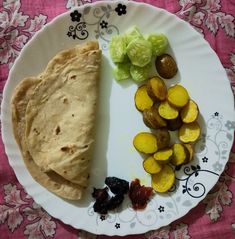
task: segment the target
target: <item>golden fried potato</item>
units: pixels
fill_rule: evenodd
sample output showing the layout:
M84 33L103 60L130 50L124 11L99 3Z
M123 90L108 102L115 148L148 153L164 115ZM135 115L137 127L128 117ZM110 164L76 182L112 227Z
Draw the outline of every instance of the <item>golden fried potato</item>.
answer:
M166 99L167 93L167 88L163 80L159 77L156 76L148 80L146 86L147 84L147 92L149 96L154 100L152 101L162 101Z
M181 118L184 123L191 123L195 121L197 119L199 112L197 104L192 100L189 100L189 101L186 106L183 107L180 113Z
M182 144L178 143L176 143L172 146L173 152L173 156L171 162L176 166L182 165L183 164L187 162L190 156L188 151L186 147Z
M147 89L146 85L143 85L139 87L136 92L135 95L134 99L136 108L140 111L144 111L143 110L151 108L153 104L153 100L151 99L147 93Z
M201 131L200 126L196 121L188 124L183 124L179 130L179 138L181 142L186 143L194 142L199 138Z
M173 86L168 89L167 99L170 104L176 107L181 108L185 106L188 103L189 99L189 95L186 89L182 86L177 84Z
M161 164L164 163L166 163L170 161L173 154L173 150L170 148L166 148L161 150L160 150L155 153L154 156L153 156L156 161Z
M157 162L154 158L155 157L151 156L147 158L143 161L143 167L146 172L150 174L155 174L161 171L162 167L162 165Z
M158 129L167 125L166 121L159 115L158 110L156 106L153 106L149 109L145 109L143 112L143 120L146 126L153 129Z
M152 175L152 187L156 192L160 192L161 193L166 192L171 189L175 181L175 174L172 168L167 164L163 166L163 167L159 173L155 174Z
M158 150L157 139L155 135L151 133L147 132L140 132L135 136L133 140L133 144L136 149L137 150L142 153L149 154L155 153Z
M178 117L179 113L179 112L175 107L168 103L168 101L165 101L161 102L158 108L159 115L163 118L167 120L177 119L176 118Z

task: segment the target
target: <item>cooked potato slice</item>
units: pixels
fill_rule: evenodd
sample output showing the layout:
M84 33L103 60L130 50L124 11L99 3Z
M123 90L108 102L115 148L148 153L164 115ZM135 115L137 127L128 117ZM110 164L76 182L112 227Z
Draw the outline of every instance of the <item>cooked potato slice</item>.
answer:
M177 109L171 105L166 101L162 101L164 102L161 102L158 108L159 115L165 119L169 120L176 119L178 117L179 113Z
M143 120L146 126L153 129L157 129L163 127L165 127L167 124L165 120L159 115L158 110L156 106L153 106L149 109L145 109L143 112Z
M167 129L166 128L163 128L156 130L155 133L157 139L157 143L158 149L161 149L169 147L170 139L170 135Z
M159 163L165 163L169 162L173 154L173 150L170 148L165 148L167 149L163 149L156 152L153 157L154 157L155 160Z
M143 161L143 167L146 172L150 174L155 174L161 171L162 167L162 165L161 165L155 160L153 156L151 156L147 158Z
M175 181L175 174L172 168L167 164L165 165L164 165L160 172L152 175L152 188L157 192L166 192L171 189Z
M193 160L194 150L192 145L190 144L184 144L184 145L188 151L189 152L189 156L187 162L185 163L191 162Z
M167 88L163 80L160 78L156 76L147 81L147 92L148 94L154 101L159 100L157 101L162 101L166 99L167 93Z
M171 162L176 166L181 165L187 162L189 158L189 153L187 149L183 144L177 143L172 146L173 152L173 156Z
M181 118L184 123L191 123L195 121L197 119L199 111L198 108L197 104L192 100L190 100L187 104L187 105L182 108L184 109L182 109L180 114Z
M168 120L167 121L167 129L171 131L173 131L177 130L181 127L183 123L180 116L179 115L176 119Z
M136 135L133 140L133 144L137 151L147 154L151 154L156 152L158 150L157 139L155 135L151 133L147 132L141 132Z
M176 107L182 108L183 107L188 103L189 99L189 95L187 91L183 86L179 85L177 85L170 87L168 90L167 99L171 105L175 106Z
M137 90L135 94L134 101L135 99L135 104L136 108L140 111L144 111L143 110L151 108L152 104L153 106L153 101L149 96L147 93L147 89L146 85L141 85L143 86L140 86Z
M199 138L201 130L199 125L196 121L188 124L183 124L179 130L179 138L183 143L187 143L194 142Z

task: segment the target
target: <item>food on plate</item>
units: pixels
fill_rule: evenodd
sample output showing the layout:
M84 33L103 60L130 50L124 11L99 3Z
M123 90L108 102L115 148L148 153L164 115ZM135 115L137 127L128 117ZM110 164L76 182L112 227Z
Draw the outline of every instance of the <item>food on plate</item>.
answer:
M167 125L167 122L159 115L157 106L155 105L150 108L143 111L143 120L146 126L153 129L157 129L168 126Z
M187 162L185 163L191 162L193 160L194 150L192 144L187 143L189 144L184 144L184 145L188 151L189 152L189 156Z
M129 197L132 203L133 210L134 209L136 210L141 209L145 209L150 198L153 194L153 190L152 187L147 187L143 185L140 185L140 180L138 179L136 179L131 182L129 190Z
M44 72L37 76L26 79L20 82L13 93L11 106L12 110L12 118L14 134L22 153L23 159L30 173L35 180L50 191L64 198L68 199L77 200L81 198L84 190L88 183L91 152L92 145L94 140L93 136L95 116L95 105L97 100L101 53L99 49L98 42L89 42L61 52L60 52L49 62Z
M124 199L124 195L128 193L129 189L129 184L126 180L115 177L106 177L105 182L105 184L109 187L105 187L101 189L94 188L92 193L92 197L96 200L93 206L94 211L101 214L107 214L109 210L113 210L121 205ZM109 189L113 193L112 197L109 193Z
M164 34L160 33L151 33L144 37L136 26L129 28L123 35L113 36L109 44L109 50L110 56L114 64L116 65L113 72L114 78L118 81L125 80L129 78L133 80L138 83L147 80L150 74L151 70L151 66L156 57L162 55L166 51L168 46L168 42L167 38ZM172 71L172 67L169 69ZM166 66L164 69L166 70ZM129 73L127 72L129 69Z
M188 123L189 124L184 123L179 130L179 139L184 143L189 143L194 142L199 138L201 130L200 127L200 125L195 121L196 122Z
M117 63L115 68L113 70L113 74L115 78L117 81L121 81L127 79L131 78L130 77L130 67L131 65L127 62L125 63Z
M189 95L186 89L182 86L178 84L176 84L168 89L167 99L169 103L173 106L180 108L184 107L188 102L189 100Z
M193 159L194 152L192 143L193 143L200 137L200 126L197 121L199 110L197 105L190 97L186 88L178 84L171 86L168 90L164 81L164 80L157 76L156 76L149 79L141 86L137 89L135 96L135 104L137 105L141 105L143 121L147 127L154 130L153 133L141 132L136 135L133 140L134 147L140 152L148 155L143 161L143 169L152 176L152 187L157 192L166 192L171 188L174 182L174 172L170 165L177 166L191 162ZM171 136L169 131L175 131L178 130L178 138L183 143L177 143L171 142ZM146 95L150 97L151 103L144 107L142 106ZM140 89L144 91L144 97L141 96ZM138 104L137 103L137 99L138 94Z
M178 109L173 106L167 101L162 101L164 102L161 102L158 108L159 115L163 118L167 120L172 120L177 118L179 114L179 113Z
M156 76L151 78L147 81L146 87L147 85L147 92L149 96L154 100L152 101L162 101L166 99L167 93L167 88L163 80L160 78Z
M175 131L179 129L182 125L183 123L180 116L179 116L176 118L171 120L167 120L167 129L171 131Z
M109 187L112 193L117 194L126 194L128 192L129 188L129 184L126 180L120 179L116 177L107 177L105 180L105 184Z
M166 163L170 161L172 157L173 153L173 150L170 148L167 148L160 150L155 153L154 156L153 156L156 161L161 164L164 163Z
M143 67L140 67L135 65L131 65L130 68L130 74L132 78L135 82L141 82L147 79L149 74L150 64L147 65Z
M123 36L119 35L116 35L112 37L112 39L109 44L109 51L111 58L114 63L122 63L124 60L126 56L126 45L125 38Z
M133 140L133 144L136 149L137 150L142 153L149 154L151 154L157 151L158 149L157 139L155 135L151 133L147 132L140 132L135 136Z
M135 99L135 104L136 108L140 111L144 111L143 110L151 108L153 104L153 101L152 100L147 93L147 89L146 85L141 85L143 86L140 86L137 90L135 94L134 101Z
M50 191L56 194L61 197L68 199L75 200L80 198L82 194L83 188L78 185L68 181L56 173L52 171L47 173L41 171L40 169L34 161L29 153L25 139L25 114L27 105L30 98L33 93L35 88L39 82L37 78L30 77L21 81L16 88L13 95L12 100L11 109L12 107L12 115L13 133L21 151L24 162L29 172L34 179L39 183Z
M176 74L178 70L177 65L173 57L168 54L163 54L158 56L157 57L155 63L156 69L159 75L163 78L168 79L173 78Z
M152 49L153 55L158 56L159 56L164 53L167 49L168 45L168 41L167 37L163 34L159 33L152 33L148 35L147 39L151 44L152 45Z
M143 167L146 172L150 174L154 174L160 172L162 168L162 165L157 162L153 156L151 156L147 157L146 159L144 159L143 163Z
M184 145L179 143L175 143L172 147L173 151L173 156L171 162L176 166L182 165L182 164L186 163L189 159L190 155L188 150Z
M165 164L159 173L151 175L152 181L152 187L156 192L160 192L161 193L166 192L171 189L175 181L175 174L173 169L167 164Z
M157 141L158 149L162 149L168 147L170 143L170 136L169 132L166 128L163 128L155 130L155 132L154 133L157 139Z
M183 107L180 113L181 118L184 123L191 123L195 121L197 119L199 112L197 104L192 100L189 100L189 101L185 107Z
M143 38L138 38L133 40L127 45L126 50L127 54L132 64L136 66L143 67L150 63L152 55L151 43L150 43L146 40Z

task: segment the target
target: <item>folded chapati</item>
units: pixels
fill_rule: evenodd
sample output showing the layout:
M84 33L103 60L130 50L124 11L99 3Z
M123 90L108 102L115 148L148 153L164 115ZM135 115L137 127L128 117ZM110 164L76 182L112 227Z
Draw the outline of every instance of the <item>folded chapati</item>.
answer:
M39 167L35 163L28 151L27 146L25 140L25 113L28 102L36 86L40 81L36 78L31 78L33 77L22 80L15 90L12 100L12 118L14 135L22 153L23 159L28 170L33 178L39 183L50 191L64 198L74 200L80 199L82 194L83 188L76 184L70 182L59 175L52 171L47 173L41 171Z
M72 49L64 51L56 55L48 64L44 72L34 79L30 78L20 83L13 96L12 105L14 131L16 139L21 148L25 163L29 171L36 180L51 191L63 197L73 199L79 199L82 193L82 189L88 185L89 171L92 150L92 146L94 142L94 129L99 80L99 76L101 60L101 53L97 42L90 42L86 44L79 45Z

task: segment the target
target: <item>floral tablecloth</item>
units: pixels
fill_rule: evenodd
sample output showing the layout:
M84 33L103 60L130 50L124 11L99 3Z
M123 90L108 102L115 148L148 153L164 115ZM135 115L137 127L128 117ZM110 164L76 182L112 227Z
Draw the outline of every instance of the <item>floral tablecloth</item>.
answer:
M100 239L109 238L106 236L97 236L81 230L77 230L52 217L39 206L33 200L24 190L17 180L13 171L9 165L8 160L5 154L2 141L0 138L0 238L27 238L31 239L38 238L96 238ZM203 201L187 215L175 222L167 226L155 231L151 231L145 234L126 237L127 238L168 239L166 238L185 239L208 239L235 238L235 145L234 143L229 161L224 172L216 185ZM0 2L0 101L2 98L2 92L8 76L9 70L26 42L44 25L49 22L57 15L77 6L92 2L92 0L36 0L32 1L28 0L5 0ZM204 36L218 55L230 79L234 94L235 92L235 0L147 0L141 1L155 6L166 9L189 23Z

